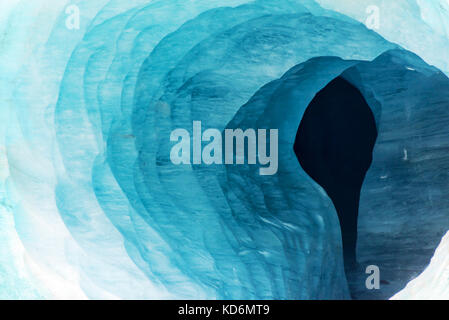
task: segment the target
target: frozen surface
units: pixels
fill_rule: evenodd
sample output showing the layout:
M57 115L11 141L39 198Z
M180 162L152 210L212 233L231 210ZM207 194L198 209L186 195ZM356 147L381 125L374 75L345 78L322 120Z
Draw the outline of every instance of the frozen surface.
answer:
M444 220L443 208L447 208L446 175L429 171L433 166L447 167L445 139L436 139L446 125L447 77L411 54L399 50L392 56L383 52L400 48L351 18L319 6L315 1L243 0L69 1L79 7L82 18L79 31L66 28L68 0L1 1L0 5L0 272L0 298L243 298L350 298L343 269L338 219L328 197L301 169L291 148L301 116L314 94L342 72L370 98L380 126L386 110L386 140L379 146L378 163L366 188L366 198L380 186L375 181L384 160L402 153L407 146L408 167L398 166L395 183L400 183L404 172L434 183L423 193L418 213L427 212ZM260 177L255 166L174 166L169 160L170 130L180 127L190 129L193 120L201 120L205 127L280 128L279 174L271 177ZM446 42L440 41L447 32L447 24L435 22L435 7L428 7L422 17L429 25L418 35L434 44L414 48L415 38L397 37L390 28L378 33L422 55L427 61L447 71ZM429 224L423 261L410 261L419 274L426 265L426 258L441 238L444 223L436 219ZM398 208L410 198L398 195L395 225L408 224L407 215L414 203ZM429 98L434 117L426 110L413 119L420 105ZM410 8L413 18L402 17L408 27L421 17ZM378 208L375 198L365 202L364 212ZM389 134L397 138L394 147L383 150ZM362 231L376 215L377 211L362 220ZM417 231L410 227L399 242L413 236ZM395 112L402 112L401 125L395 128ZM389 100L390 94L400 92L405 100ZM376 247L366 251L366 259L382 248ZM394 92L389 92L388 83L399 81ZM385 67L386 78L379 78L379 67ZM410 146L401 145L412 138L418 139ZM393 59L393 67L384 64L384 59Z
M429 300L449 300L449 232L443 238L436 251L429 266L425 270L425 271L412 281L401 291L394 296L392 300L410 299Z
M358 254L359 267L348 274L348 278L353 298L366 299L387 299L400 290L426 267L442 237L449 228L449 220L446 210L449 183L445 168L447 159L445 154L449 147L445 124L449 119L449 79L439 70L429 66L414 54L403 50L390 50L371 62L341 61L331 58L313 59L292 69L279 80L264 87L246 105L242 107L228 127L250 128L255 126L265 128L277 127L280 131L280 153L278 181L271 182L258 176L256 170L236 166L227 168L226 186L237 192L239 200L246 196L256 208L257 213L265 210L252 198L259 188L267 199L276 199L275 205L270 206L269 211L273 212L278 224L284 211L289 213L299 207L308 212L308 202L315 204L325 201L312 198L311 194L307 193L307 199L302 199L300 190L310 183L316 187L298 165L291 146L295 138L297 127L305 108L319 89L340 74L360 90L374 113L378 129L378 137L373 154L373 162L364 182L360 200ZM382 284L380 290L367 290L365 286L365 267L375 264L380 267ZM282 200L276 198L280 190L285 190ZM227 202L237 207L238 202L233 199ZM329 226L336 222L325 221L324 226ZM329 236L333 232L329 230L324 232Z
M447 74L449 74L449 2L446 0L399 0L395 1L385 0L317 0L317 2L325 8L328 8L347 15L367 25L388 40L398 44L422 57L426 62L439 68ZM373 15L378 13L377 18L378 24L374 24Z

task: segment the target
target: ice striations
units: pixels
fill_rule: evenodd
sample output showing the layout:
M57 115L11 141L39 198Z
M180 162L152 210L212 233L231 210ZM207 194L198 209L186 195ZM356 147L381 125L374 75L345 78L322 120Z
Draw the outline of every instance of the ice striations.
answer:
M407 299L440 300L449 300L449 259L448 255L449 251L449 232L443 238L435 253L430 264L423 273L413 280L401 291L392 298L394 300Z
M448 72L446 13L422 1L413 1L403 19L404 29L394 31L387 25L372 31L359 22L364 20L341 1L338 9L326 1L300 0L134 0L24 1L1 1L0 7L0 298L157 299L347 299L353 297L388 298L403 288L410 279L422 272L447 228L444 211L447 206L447 135L448 78L428 62ZM360 90L373 111L380 134L372 167L362 190L359 247L360 262L381 263L391 284L376 295L366 295L357 274L346 276L343 268L340 228L335 210L327 194L302 170L293 151L295 135L305 109L318 91L340 75ZM176 166L170 160L170 132L176 128L191 128L192 121L201 121L205 128L279 128L279 170L275 176L259 176L258 165L225 166L211 165ZM67 27L67 6L76 5L81 14L80 29ZM424 274L433 278L442 258L436 258ZM389 245L405 253L397 259L384 254ZM418 21L424 23L415 39L407 30ZM417 239L423 239L422 251L405 249L416 246ZM396 6L390 18L400 19ZM402 267L413 271L397 276ZM430 42L418 47L416 41L422 39ZM402 47L423 56L425 62Z

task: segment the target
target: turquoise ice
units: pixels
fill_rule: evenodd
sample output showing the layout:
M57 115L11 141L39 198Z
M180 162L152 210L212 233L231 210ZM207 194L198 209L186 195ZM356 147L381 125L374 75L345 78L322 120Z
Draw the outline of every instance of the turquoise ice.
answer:
M344 1L245 0L73 1L4 1L0 5L0 192L0 298L127 298L287 299L350 298L348 285L343 268L338 220L329 198L301 169L289 147L304 110L317 91L343 72L366 94L380 124L382 83L359 81L355 75L368 74L386 58L397 59L396 70L405 82L415 71L420 77L435 76L441 89L447 78L429 64L449 72L447 12L421 1L391 5L377 0L379 6L389 12L388 18L403 23L401 30L382 24L380 30L370 30L357 20L364 22L364 4L346 6ZM222 130L230 126L280 128L280 171L273 177L257 176L255 167L175 166L169 160L169 134L174 128L190 128L193 120L200 120L205 127ZM81 14L80 30L66 28L68 5L77 5ZM433 203L423 201L422 210L432 210L446 189L437 187L427 192ZM369 185L376 189L375 174L383 168L380 160ZM434 96L435 104L448 98L443 94ZM410 30L418 23L423 23L414 34ZM422 56L423 61L405 49Z

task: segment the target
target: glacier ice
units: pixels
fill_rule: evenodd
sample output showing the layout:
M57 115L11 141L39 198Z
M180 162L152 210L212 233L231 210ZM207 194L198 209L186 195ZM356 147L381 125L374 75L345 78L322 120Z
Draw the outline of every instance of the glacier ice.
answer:
M377 122L379 135L373 154L373 162L365 180L361 194L359 220L358 262L362 265L376 264L382 269L383 279L390 284L377 291L367 291L364 286L365 272L357 270L348 277L354 295L360 298L389 297L398 291L424 268L441 238L447 230L449 222L445 210L447 204L445 188L447 184L446 175L437 173L435 166L441 161L447 146L444 123L449 115L447 109L449 98L445 90L449 85L449 79L439 70L427 65L415 55L403 50L390 50L370 62L351 62L336 73L326 74L321 83L315 79L306 68L315 62L315 58L293 69L285 75L284 85L279 81L264 87L261 91L272 98L262 99L256 95L249 103L240 109L230 127L253 127L254 123L246 124L243 119L257 122L258 127L278 127L280 131L279 183L271 192L278 194L280 190L296 190L286 195L293 198L286 203L298 202L298 206L304 207L308 201L300 198L300 186L307 177L298 178L298 171L302 171L293 155L292 145L296 134L296 130L304 109L319 89L339 75L349 81L361 91L372 109ZM251 177L243 184L242 177L246 168L235 167L227 170L239 170L238 174L228 175L228 186L237 185L231 190L239 190L240 194L250 193L249 198L255 193L250 186L270 185L251 171L245 174ZM314 75L319 75L332 65L342 63L329 58L322 58L320 66L312 69ZM274 206L276 220L281 216L282 205L278 203ZM265 187L262 192L265 198L270 198L270 189ZM303 76L319 87L310 88ZM442 89L440 94L430 94L435 87ZM425 109L423 105L432 106L432 113ZM408 158L404 158L403 149L408 150ZM257 208L257 212L262 212L263 208ZM276 112L282 108L283 113ZM235 200L227 202L233 204ZM415 190L421 190L419 194Z
M392 300L416 299L425 300L449 300L449 260L448 256L449 250L449 232L444 237L436 250L431 262L424 272L407 284L407 286L393 297Z
M396 272L406 264L382 254L386 247L413 246L413 235L422 231L424 253L412 252L411 270L422 271L447 227L445 213L446 175L434 172L435 164L445 169L445 132L448 77L399 46L417 53L427 61L448 73L447 12L421 1L388 6L389 18L406 26L399 32L390 25L382 25L381 30L369 30L356 20L363 21L362 1L347 6L346 1L242 0L158 0L32 1L0 2L1 59L0 98L0 298L165 298L287 299L350 298L350 293L343 267L338 219L328 196L304 173L291 149L302 114L315 93L341 74L364 94L383 133L374 152L375 160L362 191L359 252L361 261L379 260L396 281L380 295L385 299L400 290L414 274ZM171 129L190 126L195 119L212 128L280 128L279 174L273 177L260 177L255 166L175 166L169 162L169 138ZM82 14L80 30L67 30L65 8L70 2L78 5ZM355 292L361 291L357 273L349 283ZM423 21L415 35L408 30ZM395 202L388 188L396 187ZM433 112L419 108L425 102ZM413 224L407 214L417 217ZM400 16L404 9L410 16Z
M374 30L388 40L398 44L422 57L426 62L439 68L447 74L449 74L449 2L446 0L434 0L430 1L422 0L393 1L383 0L344 0L340 1L328 0L318 0L316 1L324 7L347 15L363 23L367 23L369 15L373 13L369 9L373 6L377 7L379 23Z

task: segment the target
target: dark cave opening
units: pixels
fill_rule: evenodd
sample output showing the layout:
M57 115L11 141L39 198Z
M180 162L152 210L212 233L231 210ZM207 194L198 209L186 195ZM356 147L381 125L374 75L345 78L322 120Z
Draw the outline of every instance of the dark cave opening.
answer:
M337 77L317 94L307 108L298 129L294 146L294 150L300 164L306 173L325 190L335 206L340 221L345 265L346 269L354 267L356 262L357 222L361 187L367 171L371 165L373 149L377 138L377 130L373 113L359 90L347 81L341 77Z

